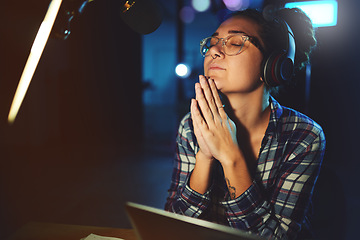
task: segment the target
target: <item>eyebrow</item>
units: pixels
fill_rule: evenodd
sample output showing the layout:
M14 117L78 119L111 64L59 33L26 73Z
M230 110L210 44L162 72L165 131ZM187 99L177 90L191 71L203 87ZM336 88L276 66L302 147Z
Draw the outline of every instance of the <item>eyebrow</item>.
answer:
M231 34L237 34L242 33L248 36L249 37L251 42L263 53L265 53L265 51L261 44L260 43L259 39L258 38L253 36L249 36L248 34L243 31L237 30L229 30L228 33ZM214 33L213 33L211 37L215 37L219 35L219 34L220 33L216 32Z
M243 33L247 35L248 34L243 31L235 30L229 30L228 33L230 34L234 34ZM216 32L212 34L212 37L220 35L218 34L220 33Z

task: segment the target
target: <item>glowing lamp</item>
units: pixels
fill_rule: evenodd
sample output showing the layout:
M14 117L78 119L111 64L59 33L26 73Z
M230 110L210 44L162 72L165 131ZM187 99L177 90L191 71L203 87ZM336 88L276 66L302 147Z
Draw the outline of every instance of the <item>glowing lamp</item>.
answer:
M285 6L287 8L299 8L305 12L312 21L314 27L322 27L335 26L337 23L337 14L338 6L337 1L332 0L334 1L316 1L296 2L286 3Z

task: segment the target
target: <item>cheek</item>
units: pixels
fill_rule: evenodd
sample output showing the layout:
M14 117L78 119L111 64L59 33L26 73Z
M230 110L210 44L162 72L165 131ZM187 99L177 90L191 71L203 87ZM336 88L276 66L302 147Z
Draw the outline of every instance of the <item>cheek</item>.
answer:
M255 81L260 80L260 75L261 77L260 70L261 70L262 58L251 58L247 59L242 59L242 61L234 61L230 63L229 68L230 69L231 67L231 71L229 71L229 77L233 79L238 80L239 78L244 79L249 79L246 81Z

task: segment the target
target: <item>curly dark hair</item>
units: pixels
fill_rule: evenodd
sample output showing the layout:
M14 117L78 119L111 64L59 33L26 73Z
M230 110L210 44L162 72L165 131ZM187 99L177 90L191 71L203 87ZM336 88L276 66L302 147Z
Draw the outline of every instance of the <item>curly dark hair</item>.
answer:
M284 21L289 25L293 32L295 40L296 49L294 66L296 71L302 69L310 60L310 56L311 52L317 43L313 26L309 17L301 10L297 8L282 8L275 12L271 20L266 19L263 13L254 9L248 9L233 13L228 17L243 17L251 20L258 24L261 28L259 35L264 43L265 55L268 55L272 52L278 50L285 49L287 45L286 38L283 34L289 34L283 30L277 19L280 19Z

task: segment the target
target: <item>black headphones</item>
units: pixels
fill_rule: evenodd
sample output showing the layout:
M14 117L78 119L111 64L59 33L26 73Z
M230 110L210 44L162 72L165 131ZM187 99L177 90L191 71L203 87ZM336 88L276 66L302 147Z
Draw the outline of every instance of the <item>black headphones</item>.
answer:
M263 68L262 76L265 83L269 86L273 87L285 84L290 81L293 75L294 71L294 64L296 47L295 43L295 39L292 31L289 25L285 21L280 19L276 19L281 26L283 32L288 34L284 34L287 38L287 48L283 50L277 51L272 52L263 62Z

